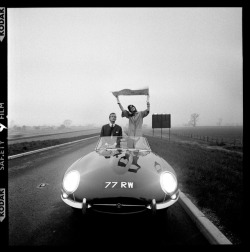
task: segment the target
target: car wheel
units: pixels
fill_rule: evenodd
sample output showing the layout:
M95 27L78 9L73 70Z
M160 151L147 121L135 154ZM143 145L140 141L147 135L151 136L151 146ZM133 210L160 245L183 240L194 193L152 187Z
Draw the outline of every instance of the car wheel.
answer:
M81 209L72 207L71 208L74 215L82 215L82 213Z
M168 223L168 214L169 216L168 212L168 208L163 209L157 210L157 211L156 215L158 220L163 221L164 219L164 222Z

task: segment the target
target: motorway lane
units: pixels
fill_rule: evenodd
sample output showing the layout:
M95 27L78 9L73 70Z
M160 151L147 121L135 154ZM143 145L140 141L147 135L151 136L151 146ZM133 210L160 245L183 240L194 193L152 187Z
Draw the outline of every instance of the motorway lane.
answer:
M199 232L181 207L178 202L168 210L168 215L164 214L156 218L149 215L131 215L123 216L105 215L101 214L97 215L90 215L85 218L74 213L60 198L60 188L63 175L67 168L77 159L93 150L97 141L97 137L77 144L57 148L47 151L15 159L9 161L9 245L12 246L30 245L28 246L47 245L72 245L85 247L87 244L91 244L92 248L102 248L111 249L115 245L124 248L132 249L130 247L147 248L151 247L161 249L166 248L170 245L200 245L209 244ZM47 185L42 188L37 188L40 183L44 183Z
M96 133L98 134L100 131L100 129L87 129L89 130L85 130L77 131L56 133L37 135L29 135L21 137L15 138L14 139L12 135L8 136L8 145L19 143L37 141L52 140L64 138L71 138L81 136L88 135Z

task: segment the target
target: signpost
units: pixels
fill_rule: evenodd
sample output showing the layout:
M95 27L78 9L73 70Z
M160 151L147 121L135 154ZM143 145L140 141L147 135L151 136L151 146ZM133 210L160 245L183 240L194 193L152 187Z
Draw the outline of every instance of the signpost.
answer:
M170 136L171 120L171 114L153 114L152 116L152 120L153 136L154 134L154 128L161 128L161 139L162 137L162 128L169 128L169 142L170 140Z

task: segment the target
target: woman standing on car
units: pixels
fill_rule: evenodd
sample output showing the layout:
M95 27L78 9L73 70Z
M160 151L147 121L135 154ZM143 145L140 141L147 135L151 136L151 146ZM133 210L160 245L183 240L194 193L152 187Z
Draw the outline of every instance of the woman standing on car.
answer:
M128 111L124 109L119 100L119 98L120 97L116 96L117 100L117 102L122 112L122 117L125 117L129 119L128 136L142 136L142 130L143 118L147 116L150 112L150 104L148 100L147 98L147 109L142 111L139 111L139 113L134 105L129 105L128 107ZM149 96L148 97L149 99Z

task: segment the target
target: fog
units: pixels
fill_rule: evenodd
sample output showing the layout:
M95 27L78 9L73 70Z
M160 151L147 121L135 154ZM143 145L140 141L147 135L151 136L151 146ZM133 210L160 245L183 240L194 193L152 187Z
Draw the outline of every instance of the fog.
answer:
M125 127L127 119L121 117L121 112L112 93L126 88L130 89L149 88L151 106L149 115L143 121L151 128L153 113L164 113L171 114L172 126L182 126L188 123L191 113L200 114L198 125L203 126L216 125L220 120L222 125L239 125L243 124L242 29L242 8L8 8L8 117L9 123L21 125L60 125L67 119L71 120L73 125L85 125L92 124L97 126L108 123L108 117L111 112L117 113L117 123ZM146 109L146 96L119 96L124 108L133 103L139 111Z

